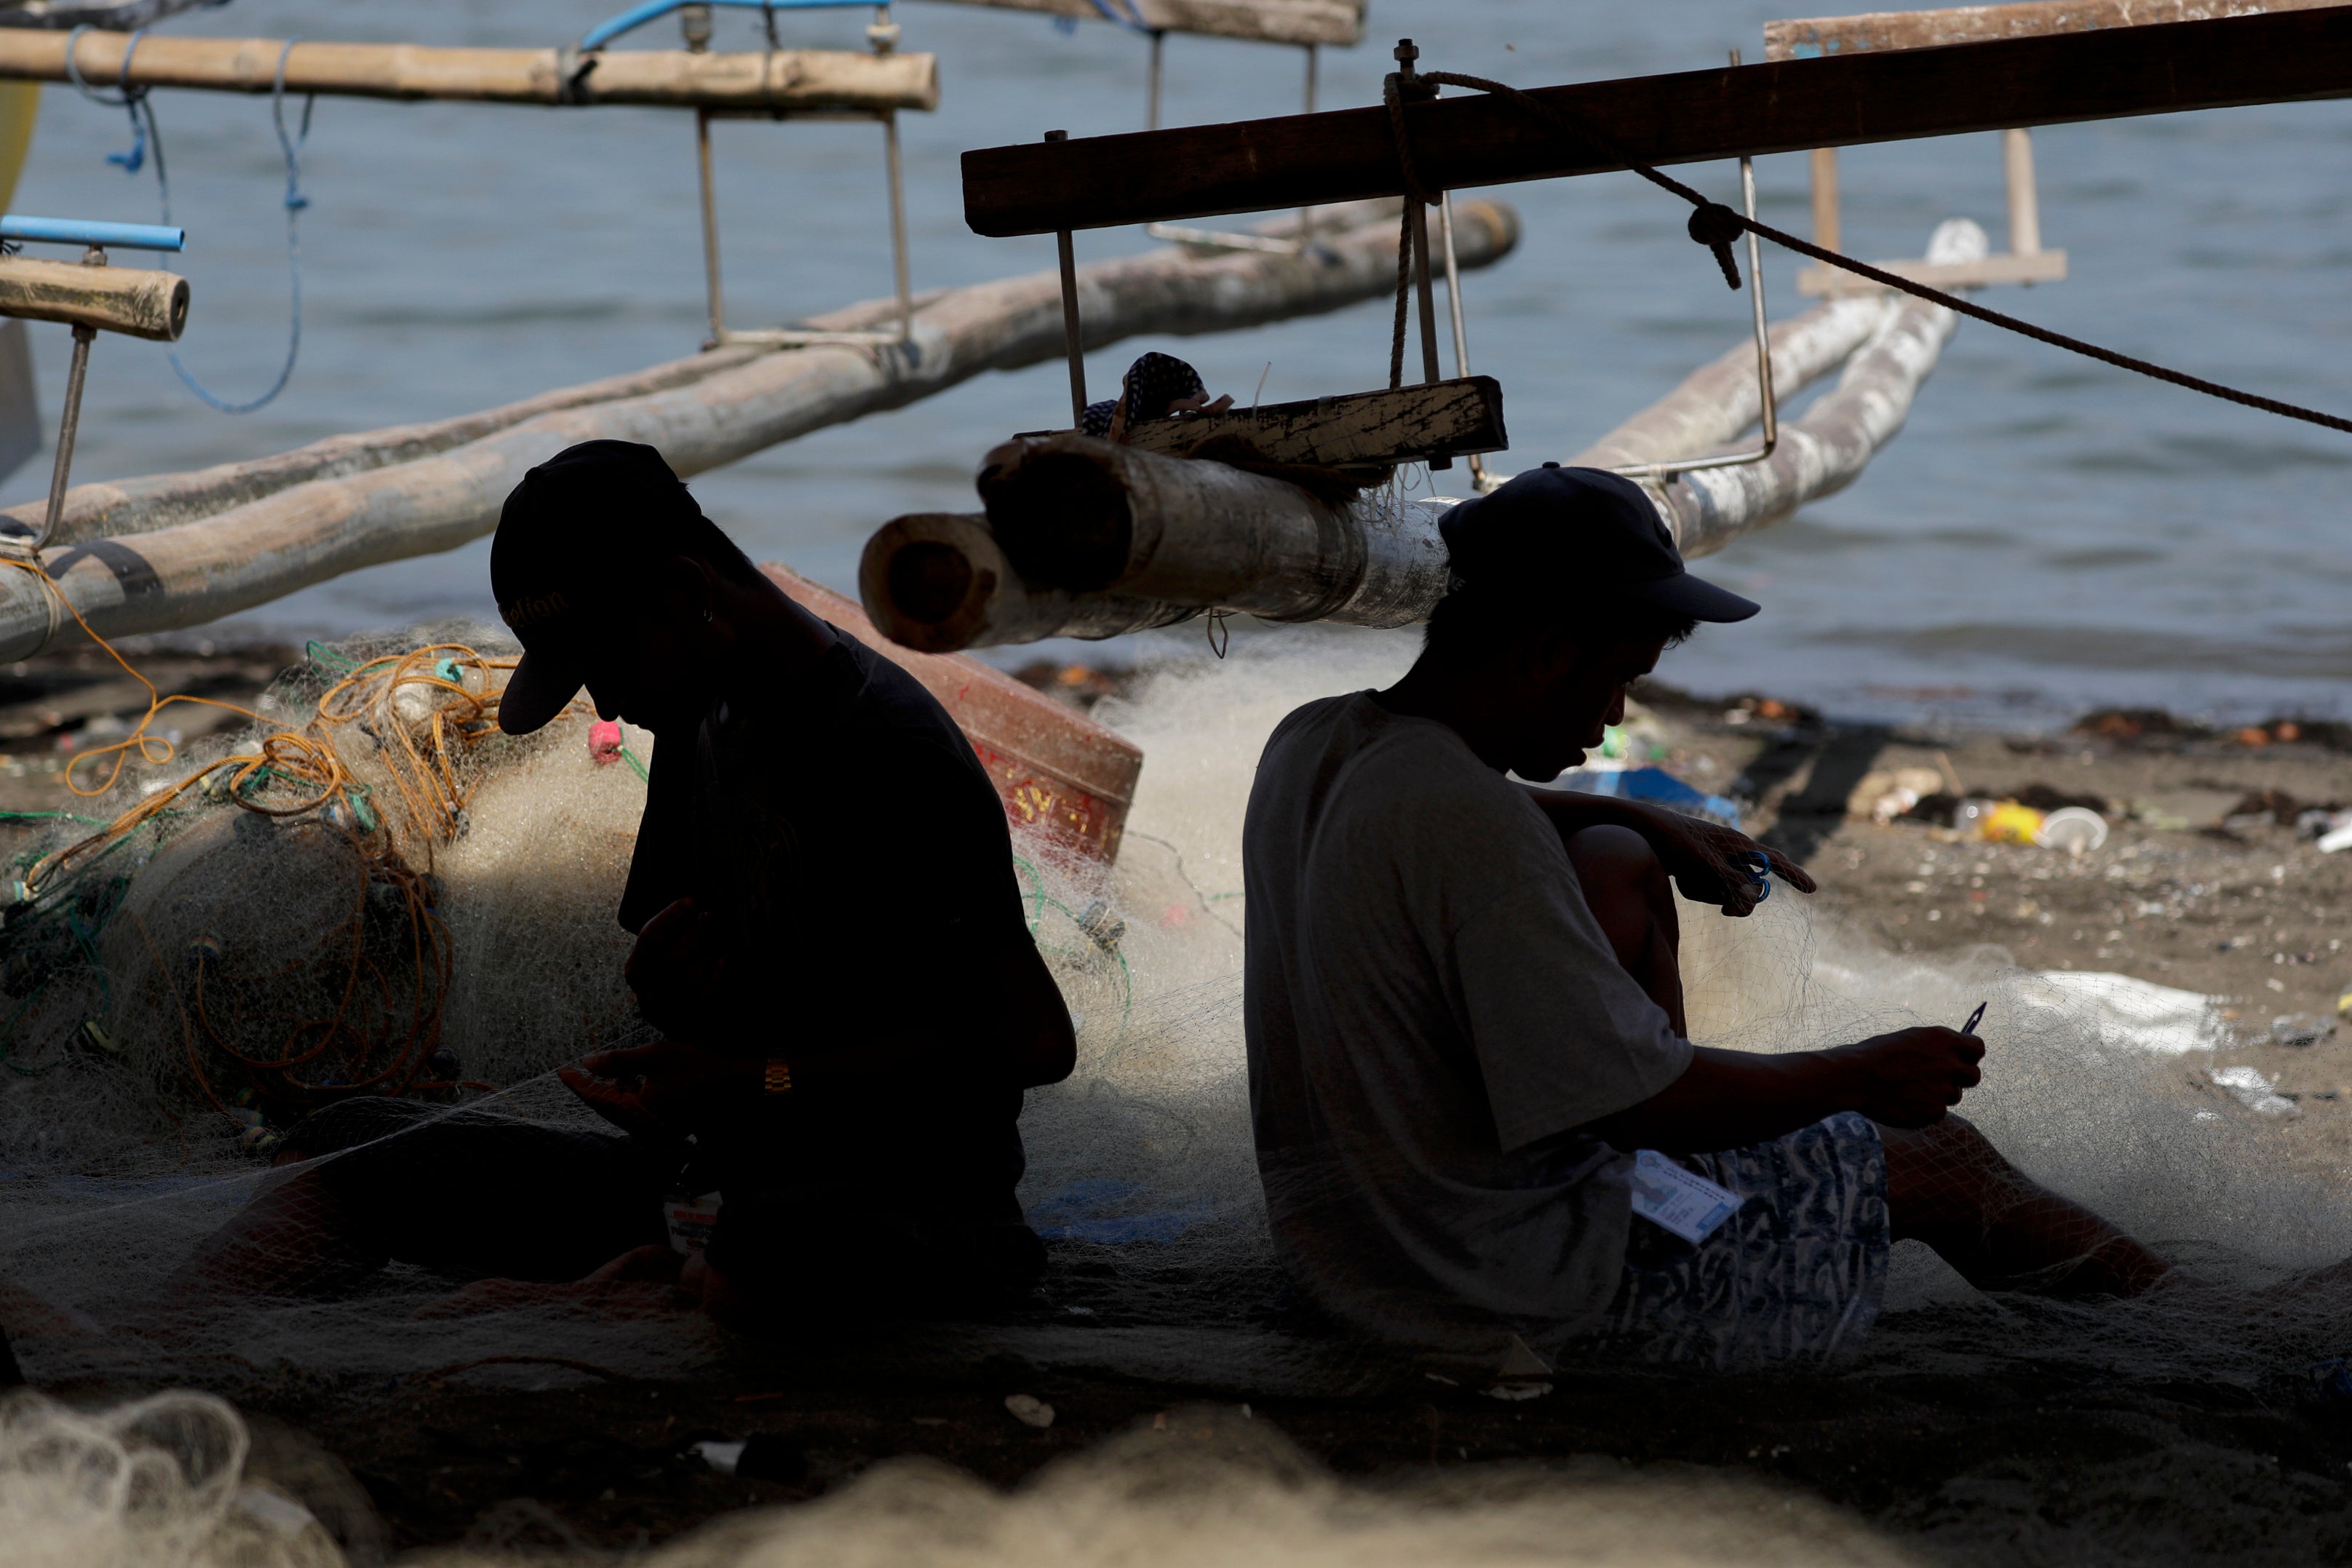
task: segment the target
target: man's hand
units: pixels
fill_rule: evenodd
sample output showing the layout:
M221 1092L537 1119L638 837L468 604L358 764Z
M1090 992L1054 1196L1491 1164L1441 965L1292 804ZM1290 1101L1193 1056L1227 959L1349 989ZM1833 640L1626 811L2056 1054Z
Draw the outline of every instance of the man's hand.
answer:
M1802 867L1733 829L1660 809L1645 813L1651 823L1642 830L1685 899L1718 906L1727 916L1747 916L1763 898L1763 888L1756 882L1757 863L1744 856L1762 856L1771 873L1803 894L1814 893L1817 884Z
M706 1048L672 1040L647 1045L591 1054L577 1064L557 1069L560 1080L601 1115L626 1133L653 1137L679 1138L728 1115L759 1092L761 1064L720 1056Z
M1942 1027L1918 1027L1876 1037L1822 1052L1853 1076L1853 1108L1885 1125L1913 1130L1935 1124L1982 1079L1979 1065L1986 1051L1982 1040Z

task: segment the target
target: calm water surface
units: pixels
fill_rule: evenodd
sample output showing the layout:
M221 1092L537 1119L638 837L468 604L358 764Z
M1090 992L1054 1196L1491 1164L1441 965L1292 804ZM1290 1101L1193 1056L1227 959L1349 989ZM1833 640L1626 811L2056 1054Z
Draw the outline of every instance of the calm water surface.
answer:
M1965 323L1901 435L1853 487L1713 559L1712 573L1767 603L1764 618L1696 639L1666 673L1701 690L1769 689L1846 712L2048 722L2097 702L2147 702L2219 714L2345 710L2352 649L2344 497L2352 439L2198 398ZM98 345L77 477L163 472L269 454L333 433L450 415L689 353L702 330L690 120L673 112L321 100L305 161L303 357L285 396L242 419L213 413L182 390L157 347L110 338ZM2352 106L2319 103L2047 130L2037 134L2045 244L2071 252L2073 279L1991 301L2065 331L2298 402L2352 411ZM1515 468L1570 453L1739 338L1747 307L1682 234L1682 205L1628 175L1502 188L1527 224L1521 250L1465 285L1474 366L1506 385ZM969 147L1140 126L1143 45L1116 28L918 1L899 8L905 47L941 56L943 107L906 122L917 287L953 285L1051 266L1051 240L981 240L961 225L955 156ZM975 459L1007 431L1049 423L1066 411L1063 371L1050 363L793 443L696 481L707 506L749 549L849 589L860 544L878 523L908 509L970 509ZM736 125L719 132L731 319L748 326L888 291L878 132L860 125ZM1325 56L1324 106L1373 103L1393 37L1415 36L1429 65L1535 84L1711 66L1735 47L1761 57L1761 23L1790 7L1724 0L1610 5L1565 0L1373 0L1371 45ZM288 328L280 164L266 100L174 93L159 97L196 305L183 357L224 396L250 397L274 377ZM243 0L166 25L173 32L539 46L573 40L618 0L419 0L364 6L325 0ZM1846 152L1846 241L1862 255L1916 256L1938 218L1966 214L2002 234L1998 140L1983 135ZM1185 353L1216 387L1276 401L1381 383L1386 304L1247 333L1118 346L1089 361L1097 386L1149 346ZM486 544L347 576L239 618L240 629L336 633L458 612L487 612ZM16 211L152 221L156 191L103 161L130 143L123 115L49 89ZM1290 110L1300 89L1298 52L1179 37L1169 44L1170 120L1211 121ZM1789 155L1759 165L1768 217L1805 226L1805 161ZM862 11L788 17L790 42L857 47ZM35 328L45 407L55 417L66 355L63 329ZM1767 256L1775 310L1795 310L1793 258ZM0 503L33 498L46 485L45 457L0 486ZM1136 231L1081 235L1082 257L1144 248ZM720 47L753 47L756 19L723 14ZM1736 188L1729 165L1684 172L1720 195Z

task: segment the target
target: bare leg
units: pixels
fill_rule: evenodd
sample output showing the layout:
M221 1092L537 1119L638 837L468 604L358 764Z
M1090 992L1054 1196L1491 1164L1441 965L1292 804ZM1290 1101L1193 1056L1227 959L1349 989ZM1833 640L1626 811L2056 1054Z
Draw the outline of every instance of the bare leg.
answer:
M1687 1035L1684 994L1678 966L1679 919L1670 879L1648 842L1632 830L1613 825L1585 828L1566 839L1565 845L1587 902L1622 967L1666 1013L1676 1034Z
M2050 1191L2015 1169L1965 1118L1948 1113L1940 1124L1916 1131L1880 1128L1887 1156L1891 1228L1895 1239L1919 1239L1931 1247L1974 1285L1989 1290L2023 1290L2058 1297L2128 1296L2146 1291L2168 1275L2170 1267L2132 1238L2089 1210Z

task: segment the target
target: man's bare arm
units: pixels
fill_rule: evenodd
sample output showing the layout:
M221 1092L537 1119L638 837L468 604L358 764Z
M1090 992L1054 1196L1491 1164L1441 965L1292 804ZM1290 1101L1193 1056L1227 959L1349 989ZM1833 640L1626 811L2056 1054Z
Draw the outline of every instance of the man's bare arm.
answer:
M1687 899L1721 907L1727 915L1745 915L1756 904L1748 865L1737 858L1748 853L1764 855L1773 875L1802 893L1815 892L1816 882L1796 862L1732 829L1657 807L1615 798L1522 785L1564 839L1590 826L1620 825L1642 835Z
M1841 1112L1857 1111L1890 1127L1921 1127L1936 1123L1979 1080L1983 1041L1948 1029L1927 1026L1823 1051L1772 1055L1698 1047L1685 1073L1652 1098L1582 1129L1622 1149L1652 1148L1667 1153L1706 1153L1764 1142Z

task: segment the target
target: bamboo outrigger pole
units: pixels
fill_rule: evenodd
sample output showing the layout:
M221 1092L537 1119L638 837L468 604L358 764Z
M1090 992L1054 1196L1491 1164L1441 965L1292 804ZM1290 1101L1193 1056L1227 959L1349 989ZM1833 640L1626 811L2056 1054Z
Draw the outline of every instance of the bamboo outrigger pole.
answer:
M0 79L68 81L68 50L82 80L110 86L179 88L260 94L277 91L282 58L286 93L403 99L450 99L554 106L632 105L803 113L932 110L940 101L936 57L932 55L797 49L751 53L434 47L404 44L369 44L150 36L93 31L71 34L0 28Z

